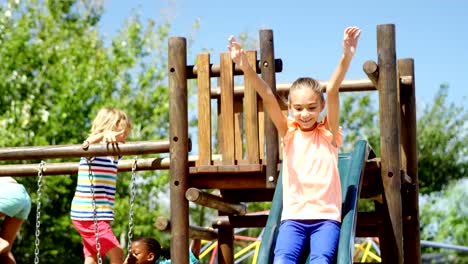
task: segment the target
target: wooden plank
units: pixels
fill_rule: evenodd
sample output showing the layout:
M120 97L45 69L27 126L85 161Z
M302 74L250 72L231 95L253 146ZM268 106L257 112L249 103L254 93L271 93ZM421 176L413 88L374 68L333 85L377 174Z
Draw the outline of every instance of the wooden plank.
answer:
M169 69L169 93L170 127L169 131L170 139L170 191L170 197L171 221L172 225L171 236L171 260L175 263L188 264L189 244L187 235L189 231L188 202L185 198L185 192L188 187L188 149L189 144L188 135L188 109L186 61L186 57L187 51L185 38L177 37L170 37L169 42L168 67Z
M222 163L226 165L235 165L235 144L233 144L235 139L234 134L234 107L233 84L233 63L229 53L221 53L220 56L221 73L220 74L220 85L222 90L221 95L221 100L220 104L221 112L221 127L222 131L221 135L223 160Z
M267 169L265 183L268 188L275 188L278 175L277 170L277 166L279 159L278 132L276 128L271 120L266 113L264 122L265 126L266 153ZM261 68L261 76L271 88L274 94L276 94L276 81L275 74L274 51L274 47L273 30L260 30L260 46Z
M401 187L400 168L400 139L399 100L397 84L396 58L395 43L395 27L393 24L377 25L377 39L378 57L379 77L378 81L379 93L379 99L381 143L381 175L384 188L384 204L388 210L384 217L390 217L384 221L385 229L385 236L389 236L388 243L382 250L382 255L385 263L390 263L403 264L402 217Z
M243 105L242 98L234 98L234 140L233 144L235 145L235 160L238 161L243 160L243 144L244 146L243 137L244 126L243 119Z
M259 141L259 149L260 159L264 161L265 161L265 125L264 127L265 119L265 115L263 109L263 104L260 98L257 105L258 107L258 121L259 137L258 135Z
M198 91L198 145L199 159L196 164L198 166L211 164L212 147L211 130L211 98L210 93L211 89L210 74L209 70L210 62L210 55L205 53L197 55L197 63L198 73L197 77Z
M417 142L416 111L416 102L414 70L414 59L400 59L398 62L398 72L399 76L405 75L409 75L413 77L412 85L407 85L400 83L400 100L401 122L401 164L402 168L411 179L411 184L406 184L403 194L403 235L404 259L406 263L421 263L420 233L419 210L419 190L418 167L418 158L416 142Z
M259 145L259 138L258 115L258 111L257 107L258 97L257 93L251 82L248 78L244 78L245 94L244 102L245 116L245 124L246 146L246 158L249 163L254 164L258 164L260 160ZM256 56L257 56L255 51L247 51L246 53L249 63L253 65L256 60Z
M212 173L210 174L223 173L254 173L263 172L264 170L264 166L259 164L243 164L241 165L218 165L204 166L190 167L189 170L190 174L207 174Z

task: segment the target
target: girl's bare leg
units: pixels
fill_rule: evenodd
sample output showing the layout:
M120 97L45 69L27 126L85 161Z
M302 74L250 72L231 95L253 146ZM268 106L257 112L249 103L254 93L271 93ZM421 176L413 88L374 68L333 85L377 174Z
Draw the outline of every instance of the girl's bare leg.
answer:
M107 252L107 253L110 258L110 264L123 264L123 250L119 247L115 247L113 248Z
M97 264L97 256L89 256L85 258L84 264Z
M16 263L15 259L11 251L12 246L18 232L21 226L24 221L23 219L13 217L5 216L0 231L0 238L7 242L8 244L7 249L4 249L4 254L1 254L7 256L7 260L2 259L2 263ZM5 253L8 252L8 254ZM1 257L4 258L3 256Z

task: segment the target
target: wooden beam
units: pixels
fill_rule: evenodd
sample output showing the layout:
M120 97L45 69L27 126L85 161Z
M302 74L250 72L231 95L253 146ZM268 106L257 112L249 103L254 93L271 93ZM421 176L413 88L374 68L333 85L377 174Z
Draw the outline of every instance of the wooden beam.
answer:
M0 176L12 176L16 177L37 176L39 164L11 164L9 165L0 165ZM43 169L43 176L56 175L70 175L78 173L78 162L59 162L61 163L46 162ZM153 170L168 170L170 167L170 158L166 157L167 158L153 158L137 159L136 171ZM119 160L118 171L131 171L134 163L134 159ZM189 166L194 166L199 157L198 155L191 155L189 158ZM222 156L218 155L212 155L212 160L220 160Z
M185 198L185 192L188 188L188 104L187 69L186 65L187 57L186 39L181 37L170 37L169 42L168 67L169 69L169 91L170 145L171 149L170 154L170 197L171 223L173 228L171 230L171 259L173 263L189 264L189 243L188 238L189 228L188 202Z
M216 230L212 228L208 227L189 226L189 235L190 239L214 240L218 239L218 234ZM171 231L171 226L170 221L168 218L164 217L158 217L154 225L157 229L163 232L167 232L170 233Z
M247 208L245 204L236 203L232 203L225 201L222 197L207 193L201 191L201 190L194 188L189 188L186 192L185 197L186 195L187 200L191 201L200 205L204 206L221 211L228 214L234 214L243 215L247 213Z
M369 60L364 63L363 68L364 71L376 89L378 89L378 85L379 69L377 63L371 60Z
M227 195L234 200L240 202L262 202L266 201L271 202L274 194L275 189L271 189L260 188L256 189L223 189L223 195Z
M187 67L187 78L189 79L193 79L197 78L198 73L199 69L197 65L190 65L188 66ZM215 77L219 77L221 72L221 68L220 64L210 64L209 67L209 72L210 76ZM283 67L281 59L275 59L274 61L275 69L277 72L281 72ZM233 74L236 75L242 75L244 74L242 70L241 70L239 66L235 65ZM261 73L260 68L261 70L261 61L257 59L256 64L251 64L257 67L256 68L257 73Z
M189 180L189 185L196 188L203 189L247 189L266 188L265 183L265 178L264 174L258 173L230 173L216 174L210 173L204 174L200 174L190 175Z
M343 81L340 87L339 92L352 92L373 91L377 91L377 89L374 85L371 80L367 79L355 79L353 80L349 79ZM276 83L276 92L282 96L289 93L289 89L293 83ZM234 96L242 96L244 93L244 86L240 85L238 86L234 86ZM400 76L400 83L407 85L411 85L412 81L412 76ZM220 95L220 87L214 87L211 91L211 98L218 98ZM322 81L319 81L322 86L326 88L328 81Z
M41 159L64 158L95 157L93 156L110 156L139 155L146 154L167 153L169 152L170 142L167 140L162 140L158 141L152 141L130 142L119 144L92 144L85 150L81 144L69 145L30 146L22 147L0 148L0 160L36 160Z

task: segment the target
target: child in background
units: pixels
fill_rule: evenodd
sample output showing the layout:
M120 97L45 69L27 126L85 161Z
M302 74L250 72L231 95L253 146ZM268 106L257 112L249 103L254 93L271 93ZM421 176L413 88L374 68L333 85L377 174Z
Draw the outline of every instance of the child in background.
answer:
M117 173L117 168L119 157L108 156L106 157L94 157L89 159L84 157L80 160L76 192L71 205L71 218L74 226L81 235L83 242L83 250L85 258L84 264L93 264L97 263L97 250L95 230L93 200L93 191L96 208L96 218L99 231L100 252L102 257L108 255L110 259L110 264L122 264L123 260L123 251L111 228L109 223L114 220L114 203L116 187ZM124 143L130 133L131 127L131 122L124 112L114 108L108 107L100 110L92 124L91 135L83 142L83 148L87 149L90 144L101 143ZM93 178L92 185L90 179L90 172Z
M0 177L0 217L4 217L3 221L0 228L0 263L5 264L14 264L16 261L12 253L12 246L18 232L22 224L28 217L31 207L31 200L23 185L16 182L16 180L11 177Z
M162 251L161 247L158 241L155 239L147 237L143 237L137 239L132 242L131 247L131 251L128 256L124 263L125 264L168 264L172 262L168 259L161 259ZM197 239L193 241L191 249L189 252L189 260L191 264L198 264L198 256L200 251L201 241Z
M245 77L250 79L258 94L262 97L264 106L272 121L275 125L282 140L283 150L282 172L283 178L283 204L282 221L280 226L275 249L274 263L298 263L306 248L310 247L310 263L332 263L334 258L338 243L341 223L341 188L338 167L338 148L341 144L341 133L339 125L339 88L348 69L355 52L361 31L356 27L349 27L344 30L343 52L337 67L331 77L326 88L327 98L326 103L322 93L323 87L316 80L309 78L299 78L290 86L289 105L290 118L282 113L280 106L272 90L257 74L249 63L238 42L231 35L229 48L233 61L243 70ZM326 117L319 123L319 114L326 108Z

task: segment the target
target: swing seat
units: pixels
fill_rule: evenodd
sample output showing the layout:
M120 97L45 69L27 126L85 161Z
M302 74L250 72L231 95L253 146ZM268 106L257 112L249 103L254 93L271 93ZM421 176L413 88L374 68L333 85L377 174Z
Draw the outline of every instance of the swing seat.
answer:
M364 173L364 169L369 153L369 147L366 140L359 140L356 143L352 152L339 154L339 161L338 163L341 183L343 204L342 205L342 223L335 264L346 264L353 263L353 258L354 242L357 214L357 207L362 180ZM281 170L274 195L270 212L263 234L257 264L268 264L273 263L276 240L281 219L282 207L282 172Z

